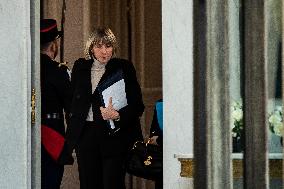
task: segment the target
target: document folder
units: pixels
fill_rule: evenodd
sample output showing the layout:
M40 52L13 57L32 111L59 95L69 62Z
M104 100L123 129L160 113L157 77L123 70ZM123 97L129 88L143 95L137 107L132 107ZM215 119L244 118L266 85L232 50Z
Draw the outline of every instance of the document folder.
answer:
M112 100L113 108L118 111L119 110L124 107L128 105L127 100L125 89L125 81L124 79L122 70L120 70L99 84L98 88L101 98L102 103L106 108L108 105L110 97L112 97ZM109 125L111 129L119 129L117 128L116 128L114 123L113 120L108 120Z

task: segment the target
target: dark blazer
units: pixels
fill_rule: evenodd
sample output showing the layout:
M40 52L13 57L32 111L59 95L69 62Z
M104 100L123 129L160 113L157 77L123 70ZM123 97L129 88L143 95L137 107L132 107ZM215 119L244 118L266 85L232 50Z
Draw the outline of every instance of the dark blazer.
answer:
M68 145L71 150L75 148L84 127L91 103L93 102L92 106L93 110L95 123L101 125L105 125L106 133L108 129L107 121L103 120L99 108L102 104L99 92L97 87L92 95L91 74L91 68L94 61L92 60L78 59L74 64L72 72L72 82L73 98L71 107L70 122L66 137ZM119 110L120 120L114 123L121 128L116 134L127 140L130 145L137 139L142 139L142 135L140 123L140 117L144 110L144 106L140 86L136 77L136 72L133 65L128 60L113 58L107 63L105 72L102 77L98 85L99 86L106 79L119 70L122 70L124 75L126 95L128 104L127 106Z

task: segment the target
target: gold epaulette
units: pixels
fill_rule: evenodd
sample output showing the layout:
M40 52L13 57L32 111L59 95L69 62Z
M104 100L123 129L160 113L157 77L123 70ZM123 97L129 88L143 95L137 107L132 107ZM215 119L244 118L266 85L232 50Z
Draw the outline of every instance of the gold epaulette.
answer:
M63 63L59 63L58 66L59 67L64 66L68 67L67 64L69 63L65 62L61 62Z

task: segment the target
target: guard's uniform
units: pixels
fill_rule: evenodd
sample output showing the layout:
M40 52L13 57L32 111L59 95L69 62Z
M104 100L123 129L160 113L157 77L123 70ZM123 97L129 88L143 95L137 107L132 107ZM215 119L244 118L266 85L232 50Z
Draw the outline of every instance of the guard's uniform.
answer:
M67 66L61 65L58 62L54 61L49 57L47 55L41 54L41 113L42 119L41 124L51 129L61 135L65 137L65 129L63 111L65 111L66 115L69 115L70 105L71 99L72 97L70 79L67 70L68 70ZM42 189L59 189L64 170L64 166L59 164L52 158L44 145L42 143L41 164L41 175ZM46 133L42 133L42 137L43 135Z

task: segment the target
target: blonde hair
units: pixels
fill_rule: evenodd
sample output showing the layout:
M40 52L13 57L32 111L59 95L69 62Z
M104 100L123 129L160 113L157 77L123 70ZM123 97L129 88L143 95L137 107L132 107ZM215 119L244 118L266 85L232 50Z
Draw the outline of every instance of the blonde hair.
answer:
M94 29L86 43L84 52L85 56L85 59L91 59L93 54L92 51L93 47L98 44L101 43L109 45L113 47L113 57L115 56L117 48L118 48L117 41L115 36L111 30L110 28L98 28Z

